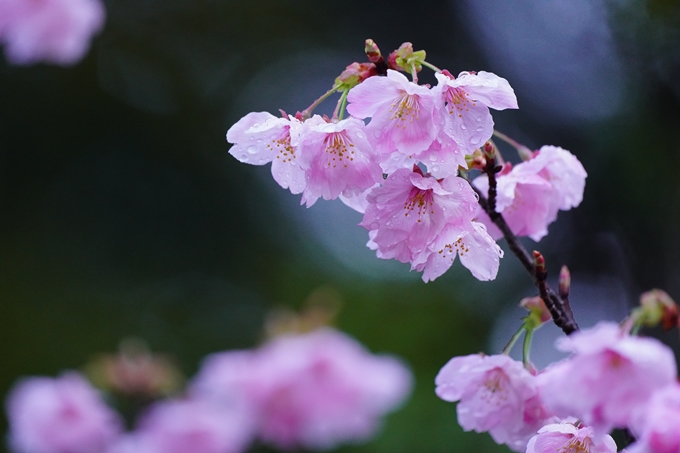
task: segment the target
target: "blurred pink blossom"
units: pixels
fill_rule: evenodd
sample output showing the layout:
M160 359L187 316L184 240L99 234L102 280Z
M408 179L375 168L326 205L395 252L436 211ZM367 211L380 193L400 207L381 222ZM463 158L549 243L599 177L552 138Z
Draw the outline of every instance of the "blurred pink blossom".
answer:
M680 386L677 382L654 393L646 405L636 416L630 427L637 440L634 444L628 447L628 453L680 453Z
M238 405L227 405L205 399L187 399L183 400L169 400L158 403L151 407L149 411L143 415L133 436L137 436L136 445L140 446L139 453L239 453L245 451L253 437L254 431L253 421L248 411Z
M612 322L600 322L593 328L576 332L558 341L558 349L573 352L572 356L549 367L537 377L546 406L558 416L575 417L596 429L597 433L606 433L614 427L622 428L628 425L634 413L642 407L654 392L676 381L676 362L672 351L656 339L635 337L622 332L619 326Z
M596 436L592 428L584 426L577 428L574 424L568 423L561 423L547 425L540 429L537 435L531 438L527 446L526 453L553 453L557 452L566 453L617 453L617 446L611 436L608 435Z
M117 414L104 403L95 389L77 373L71 372L56 378L36 377L24 379L16 385L8 396L7 409L10 433L10 447L17 453L99 453L121 432L122 423Z
M11 63L25 65L43 62L64 65L74 64L84 56L89 48L91 38L104 26L105 10L100 0L0 0L0 43L4 44L6 57Z
M364 440L375 434L385 413L393 410L401 403L409 392L411 384L411 374L399 361L390 357L373 355L357 342L344 334L326 327L306 334L286 335L277 337L257 350L221 353L208 356L192 385L192 394L231 401L244 397L252 404L258 426L257 430L260 439L279 448L292 449L300 447L310 449L327 449L344 442L356 442Z

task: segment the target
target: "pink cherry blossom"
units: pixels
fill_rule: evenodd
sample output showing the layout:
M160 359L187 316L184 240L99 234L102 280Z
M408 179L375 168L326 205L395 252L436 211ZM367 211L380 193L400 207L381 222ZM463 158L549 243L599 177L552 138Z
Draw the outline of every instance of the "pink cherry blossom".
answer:
M135 433L137 437L136 445L145 447L139 453L237 453L245 451L254 434L254 427L251 415L244 406L220 404L217 400L195 399L173 400L164 401L154 405L143 415Z
M582 200L587 175L581 164L575 156L564 149L552 146L543 146L531 159L514 166L509 163L505 164L502 171L497 174L497 198L496 211L502 214L513 233L519 236L527 236L539 242L548 232L548 225L557 219L558 210L567 210L579 205ZM491 236L495 239L502 237L501 233L484 212L479 207L477 215L478 220L486 225ZM488 179L485 174L474 179L472 184L484 193L488 192Z
M429 88L412 83L402 73L388 69L386 77L371 77L349 91L347 111L356 118L364 119L371 116L371 120L366 130L369 138L377 151L382 154L391 154L395 149L400 153L408 155L417 154L429 148L438 131L434 107L434 96Z
M271 172L276 182L285 189L290 189L291 193L296 194L302 193L306 186L304 170L299 167L297 148L291 144L291 134L295 142L301 123L292 116L285 118L276 117L266 112L251 112L242 118L229 129L226 136L228 142L234 144L229 153L241 162L256 165L262 165L272 162Z
M77 373L64 373L60 378L34 377L22 380L12 390L7 401L7 410L10 433L9 440L12 450L18 453L90 453L103 451L106 445L118 435L122 428L122 424L117 414L104 403L95 389Z
M680 385L675 383L654 393L643 409L639 411L630 427L638 440L628 448L628 453L680 453Z
M382 171L377 161L377 155L366 137L364 122L355 118L350 118L336 122L327 122L317 115L304 123L296 144L299 152L300 167L306 170L306 187L301 201L309 207L319 198L328 200L337 198L340 194L351 197L359 194L382 180Z
M593 328L577 332L557 342L559 350L574 352L572 356L548 368L538 376L545 405L558 416L575 417L596 429L600 433L608 432L612 427L625 427L631 420L632 414L642 406L655 391L676 381L676 362L671 350L655 339L635 337L623 333L617 324L610 322L600 322Z
M542 404L534 376L525 369L522 364L505 355L487 356L480 354L452 358L440 371L436 377L436 394L444 400L452 402L459 401L457 408L458 422L465 431L489 432L495 442L506 444L515 451L523 451L528 441L538 429L552 419Z
M461 72L457 79L449 74L439 73L435 74L439 84L433 89L438 108L442 113L444 132L456 142L463 153L468 154L480 147L492 136L494 123L489 111L489 107L499 110L510 108L518 108L516 97L507 80L488 72L480 71L479 73Z
M496 211L502 213L503 217L513 233L518 236L528 236L537 242L548 233L548 225L557 219L557 210L552 208L551 204L553 189L549 181L539 175L533 174L520 173L512 171L523 164L514 167L509 163L505 163L503 170L497 176L497 198ZM477 217L479 221L485 224L494 239L502 238L502 233L482 210L478 208ZM488 179L486 175L481 175L473 180L473 184L483 193L488 193Z
M473 276L481 281L487 281L495 279L498 271L500 260L503 256L503 251L488 234L484 225L474 221L461 224L451 223L447 224L437 238L428 247L428 249L412 262L412 269L423 272L422 281L426 282L436 279L449 269L456 257L460 256L461 263L472 272Z
M411 169L415 165L420 163L426 166L429 173L436 178L444 178L450 176L456 176L460 166L467 168L464 154L459 149L455 142L444 134L440 134L430 145L427 149L417 154L412 154L408 155L395 151L389 154L384 154L381 164L384 173L390 174L399 169L404 168Z
M553 453L557 452L566 453L617 453L617 446L611 436L607 435L597 436L594 432L592 428L585 426L577 427L573 424L569 423L560 423L547 425L540 429L537 435L531 438L527 446L526 453Z
M353 339L332 329L322 329L303 335L287 335L276 338L256 351L217 354L208 358L192 386L192 393L218 399L224 394L230 401L236 392L252 403L258 425L257 431L260 439L279 448L288 449L299 447L311 449L327 449L344 442L362 441L373 435L379 427L381 416L401 403L409 391L411 383L410 372L394 358L372 355Z
M45 62L66 65L74 64L82 58L88 50L92 36L102 28L105 16L105 10L101 0L0 0L0 43L4 44L7 58L11 63L23 65Z

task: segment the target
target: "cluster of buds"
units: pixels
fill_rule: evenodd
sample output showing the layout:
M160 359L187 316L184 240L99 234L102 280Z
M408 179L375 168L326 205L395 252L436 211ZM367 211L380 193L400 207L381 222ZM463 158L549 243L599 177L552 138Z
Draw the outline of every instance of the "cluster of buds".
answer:
M306 109L296 114L277 117L266 112L250 112L228 130L227 139L233 146L229 153L241 162L257 165L272 163L272 176L282 187L302 196L302 203L311 206L320 198L327 200L338 198L365 215L361 224L369 233L368 245L381 258L410 263L412 270L422 271L426 282L443 274L457 257L480 280L495 279L503 252L494 240L499 236L491 223L479 209L477 194L466 178L468 171L487 163L479 148L496 147L490 141L495 130L490 110L518 109L516 95L507 80L488 72L461 72L457 77L428 63L425 51L414 51L411 43L405 43L385 60L374 41L366 40L367 63L352 63L336 80L332 88ZM538 241L547 231L547 225L556 219L557 211L577 206L582 197L586 174L577 159L569 152L557 147L544 147L534 153L520 145L517 151L528 160L513 169L507 164L499 179L500 192L498 212L512 212L510 226L516 235L528 235ZM315 107L335 92L342 93L332 118L312 114ZM419 85L417 75L424 66L434 69L437 86ZM525 199L530 196L538 198L530 203ZM410 73L411 81L402 72Z

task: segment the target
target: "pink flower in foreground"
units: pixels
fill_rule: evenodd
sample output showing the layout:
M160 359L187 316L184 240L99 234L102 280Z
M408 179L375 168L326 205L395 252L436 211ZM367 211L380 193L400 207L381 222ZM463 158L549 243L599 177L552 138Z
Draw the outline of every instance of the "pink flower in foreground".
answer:
M44 62L65 65L73 64L80 60L88 50L92 36L102 28L105 16L105 10L100 0L0 0L0 43L4 44L7 58L11 63L23 65Z
M143 416L134 435L138 437L137 443L145 448L140 453L236 453L245 451L254 434L253 420L247 410L238 406L222 404L204 399L188 399L165 401L154 405Z
M514 234L521 236L528 236L537 242L548 234L548 225L557 219L558 210L568 210L579 205L582 200L587 175L581 164L575 156L562 148L551 146L543 146L532 158L513 167L510 163L506 163L503 169L497 176L497 202L496 211L502 214ZM500 231L480 209L477 215L479 220L486 225L491 235L496 239L502 237ZM486 174L474 179L473 184L484 193L488 193L488 179Z
M477 148L481 147L493 134L493 120L489 111L489 107L499 110L510 108L518 108L516 97L507 80L488 72L481 71L477 73L462 72L457 78L453 78L450 74L436 73L438 84L433 90L437 104L444 122L443 131L456 142L464 154L469 154Z
M577 418L604 434L614 427L626 427L635 411L640 409L655 391L676 382L676 363L672 350L656 340L648 338L633 337L623 333L617 324L610 322L601 322L591 329L580 331L558 341L558 349L575 353L570 358L549 367L537 377L546 406L559 416Z
M310 206L320 197L326 200L335 199L341 194L346 197L356 196L375 184L382 181L382 171L377 161L377 156L366 136L364 122L355 118L350 118L337 122L326 122L317 115L304 123L297 144L300 167L306 170L306 186L301 201Z
M369 138L377 151L382 154L392 153L395 149L406 155L416 154L429 148L438 131L435 119L434 96L428 87L418 85L410 81L402 73L388 69L386 77L371 77L349 91L347 111L353 116L362 119L372 117L366 130Z
M95 389L77 373L67 373L58 378L35 377L22 380L12 390L7 401L7 410L10 433L10 443L12 450L18 453L92 453L102 452L107 444L117 436L123 427L118 415L104 403Z
M291 193L296 194L302 193L305 188L305 172L299 166L297 149L291 143L291 134L296 135L302 123L293 117L280 118L265 112L251 112L242 118L227 131L226 140L234 145L228 152L241 162L256 165L262 165L272 162L271 172L276 182L285 189L290 189Z
M596 436L592 428L588 427L577 427L570 423L561 423L559 424L552 424L545 426L538 431L538 434L531 438L527 446L526 453L616 453L618 447L610 435Z
M440 371L436 377L436 394L445 401L459 401L457 406L458 422L465 431L489 432L495 442L506 444L515 451L523 451L529 439L544 425L551 419L541 402L534 376L525 369L522 364L505 355L496 355L488 356L477 354L451 359Z
M675 383L654 393L643 409L637 413L635 419L630 425L631 430L638 440L628 448L628 453L680 453L680 385Z
M400 404L408 393L411 385L411 375L401 363L392 358L372 355L353 339L332 329L322 329L307 334L280 336L252 353L228 353L209 356L192 386L193 393L219 399L221 394L232 400L236 392L245 397L254 407L260 439L279 448L288 449L299 447L310 449L327 449L344 442L355 442L364 440L375 434L382 416Z

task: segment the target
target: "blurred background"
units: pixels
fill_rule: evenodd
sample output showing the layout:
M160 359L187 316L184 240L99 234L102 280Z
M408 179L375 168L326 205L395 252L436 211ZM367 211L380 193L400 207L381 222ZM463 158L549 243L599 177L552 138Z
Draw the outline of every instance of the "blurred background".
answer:
M527 248L543 251L553 283L562 263L572 269L572 301L578 323L586 327L601 319L620 320L642 291L658 286L680 300L680 171L676 162L680 143L680 4L674 0L526 0L522 2L463 0L404 1L220 0L108 0L106 26L83 61L74 66L12 66L0 59L0 392L3 396L19 376L39 374L55 376L63 369L80 369L98 353L115 351L121 339L132 336L145 340L153 351L172 353L185 376L193 375L205 355L218 350L253 347L261 340L265 315L271 308L300 308L312 294L342 301L335 324L375 351L401 355L413 369L417 384L409 403L388 418L383 433L369 444L339 449L345 452L507 451L485 435L464 432L456 425L455 406L435 398L433 380L438 371L453 355L500 351L520 322L519 300L536 292L518 262L507 252L496 282L479 283L458 263L435 282L425 284L403 263L380 261L365 246L367 232L356 225L362 217L338 202L319 202L309 210L272 180L269 168L240 164L228 154L225 131L249 111L302 110L331 86L334 78L352 61L364 61L363 40L373 38L385 55L407 40L428 53L428 61L455 74L464 70L488 70L508 79L519 99L520 110L494 113L497 128L535 150L545 144L562 146L578 156L588 173L584 201L578 209L561 213L539 245L527 240ZM555 358L551 343L559 332L551 325L538 332L533 359L542 367ZM332 112L335 97L318 111ZM506 158L517 160L510 148L503 148ZM677 345L677 330L665 338Z

